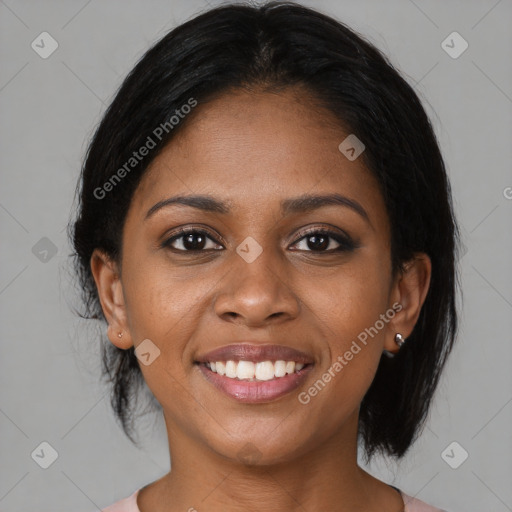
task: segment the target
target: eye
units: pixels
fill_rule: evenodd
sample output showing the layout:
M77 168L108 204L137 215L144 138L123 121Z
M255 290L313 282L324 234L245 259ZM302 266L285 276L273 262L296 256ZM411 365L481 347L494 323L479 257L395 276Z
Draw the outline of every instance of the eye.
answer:
M162 247L170 247L172 250L184 252L189 252L211 250L216 250L224 248L212 238L207 231L195 228L190 228L188 229L182 229L164 242L163 241Z
M302 236L291 246L292 250L296 250L320 253L329 253L347 251L351 251L357 248L357 244L352 241L350 237L341 234L337 232L324 229L314 229L302 234ZM220 244L206 230L195 228L185 228L180 230L162 243L162 248L171 248L171 250L178 252L201 252L209 250L220 250L225 248Z
M325 252L330 253L335 252L350 251L354 250L357 246L351 239L350 237L339 234L341 233L323 229L316 229L308 232L292 245L299 247L297 250L302 250L310 252Z

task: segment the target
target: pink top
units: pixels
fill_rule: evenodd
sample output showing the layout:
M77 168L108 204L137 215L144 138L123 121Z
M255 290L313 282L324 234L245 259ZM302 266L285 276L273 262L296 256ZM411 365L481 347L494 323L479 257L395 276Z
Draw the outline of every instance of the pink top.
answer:
M131 495L101 510L104 512L140 512L140 511L137 505L137 496L140 489L138 489ZM405 504L404 512L447 512L445 511L427 504L400 491Z

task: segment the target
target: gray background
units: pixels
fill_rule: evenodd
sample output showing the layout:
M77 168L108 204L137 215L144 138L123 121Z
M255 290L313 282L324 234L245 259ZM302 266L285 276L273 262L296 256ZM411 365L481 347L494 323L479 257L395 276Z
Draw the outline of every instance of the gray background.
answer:
M1 180L0 196L1 250L0 283L0 422L1 434L0 511L89 511L106 506L161 476L169 467L166 435L161 418L143 420L139 427L146 438L143 451L133 447L114 421L106 395L108 389L99 383L98 346L94 331L69 310L78 300L70 282L65 226L71 209L76 180L88 140L123 77L154 41L205 7L205 1L36 1L0 0L0 146ZM339 18L366 36L389 56L420 95L432 120L446 159L467 250L460 265L465 299L458 342L443 378L424 434L399 466L379 459L369 468L377 476L426 501L453 512L512 511L512 387L511 383L512 273L512 143L512 1L323 1L303 2ZM42 59L30 46L42 31L48 31L60 46L48 59ZM470 44L464 53L454 60L445 52L440 43L455 30ZM45 440L58 452L58 459L47 469L40 468L30 455ZM454 440L470 454L466 461L454 470L440 456ZM452 461L460 457L460 447L450 453ZM58 251L52 256L50 243L42 237L47 237Z

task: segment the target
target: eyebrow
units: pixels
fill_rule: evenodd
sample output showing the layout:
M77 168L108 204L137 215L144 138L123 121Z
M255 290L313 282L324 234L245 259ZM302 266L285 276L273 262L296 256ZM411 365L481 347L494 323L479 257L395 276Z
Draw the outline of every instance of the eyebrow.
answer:
M295 213L305 213L310 212L325 206L337 205L350 208L361 216L371 225L369 217L366 211L361 204L354 200L339 194L335 193L323 195L311 195L305 194L301 196L284 200L281 203L281 210L283 217ZM144 220L148 219L161 209L168 206L179 204L195 208L207 212L227 214L231 211L231 203L221 201L209 195L188 195L186 196L176 196L168 198L158 202L148 210Z

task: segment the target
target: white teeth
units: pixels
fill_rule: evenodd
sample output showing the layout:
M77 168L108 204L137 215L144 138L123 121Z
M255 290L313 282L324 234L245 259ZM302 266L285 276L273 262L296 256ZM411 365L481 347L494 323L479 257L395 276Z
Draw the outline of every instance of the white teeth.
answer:
M274 379L274 366L272 362L268 361L264 361L262 362L257 362L256 366L255 375L255 379L264 381Z
M274 362L268 361L253 362L244 360L240 361L229 360L227 361L220 361L205 363L214 373L234 379L254 381L254 380L265 381L286 376L288 374L300 371L306 364L290 361L278 360Z
M275 376L278 377L282 377L286 375L286 361L281 360L277 360L274 365L275 369Z
M255 374L255 364L250 361L239 361L237 369L237 375L238 379L249 379L254 378Z
M226 376L230 378L236 378L237 374L237 366L235 362L236 361L229 360L226 362L225 373L226 371Z
M289 374L294 373L295 369L295 362L293 361L288 361L286 364L286 373Z
M215 363L216 366L216 372L220 375L225 375L225 363L220 361ZM215 371L215 370L211 369L214 371Z

